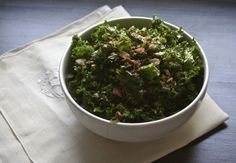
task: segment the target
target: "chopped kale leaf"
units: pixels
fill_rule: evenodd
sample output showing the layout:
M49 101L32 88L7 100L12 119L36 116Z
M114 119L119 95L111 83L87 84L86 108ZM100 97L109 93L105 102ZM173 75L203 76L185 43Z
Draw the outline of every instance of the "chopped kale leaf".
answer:
M138 28L133 26L127 29L119 26L112 26L106 21L95 29L95 31L91 34L87 40L81 38L76 35L72 37L71 58L73 66L72 78L69 78L67 84L72 97L85 109L94 114L105 119L111 120L112 123L123 122L135 123L151 121L161 119L177 112L185 107L196 97L200 90L203 82L203 61L200 55L200 50L197 45L195 39L187 40L184 35L182 28L177 29L172 29L161 20L155 16L149 26L142 28Z

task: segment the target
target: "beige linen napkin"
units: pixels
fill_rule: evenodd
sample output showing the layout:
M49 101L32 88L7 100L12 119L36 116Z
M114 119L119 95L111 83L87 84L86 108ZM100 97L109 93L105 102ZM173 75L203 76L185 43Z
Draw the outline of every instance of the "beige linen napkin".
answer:
M0 59L0 77L1 75L0 87L0 162L25 162L50 163L54 162L81 163L144 163L153 161L177 149L182 147L216 127L228 119L228 115L222 111L207 94L202 104L188 122L168 136L154 141L141 143L126 143L109 140L96 135L83 127L72 113L65 102L60 87L58 79L58 68L61 57L66 51L70 44L72 35L81 31L95 23L107 19L126 16L130 16L122 6L111 9L107 6L103 6L90 14L49 36L26 45L4 54Z
M18 141L15 136L12 132L11 129L0 111L0 163L10 162L8 161L14 162L29 163L30 161L21 145ZM15 157L12 157L13 156Z

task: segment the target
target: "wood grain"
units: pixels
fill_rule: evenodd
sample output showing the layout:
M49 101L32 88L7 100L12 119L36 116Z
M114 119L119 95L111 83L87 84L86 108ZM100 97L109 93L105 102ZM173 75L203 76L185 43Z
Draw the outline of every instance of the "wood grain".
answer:
M154 163L180 162L185 163L189 162L194 163L236 163L236 99L236 7L236 1L232 0L209 0L205 1L183 0L175 0L166 1L162 0L156 1L146 0L148 1L138 0L134 1L130 0L117 0L111 1L105 0L101 1L91 0L82 0L78 1L74 0L48 0L50 1L43 0L39 1L25 0L18 1L14 0L9 1L5 0L0 0L0 54L15 47L20 46L40 37L42 37L60 28L69 23L82 17L100 6L107 4L112 7L119 5L123 5L132 15L139 16L150 16L156 14L165 20L177 25L182 26L198 40L204 49L207 56L210 68L210 78L208 92L221 108L230 115L230 120L225 124L219 127L213 131L195 141L189 145L159 160Z

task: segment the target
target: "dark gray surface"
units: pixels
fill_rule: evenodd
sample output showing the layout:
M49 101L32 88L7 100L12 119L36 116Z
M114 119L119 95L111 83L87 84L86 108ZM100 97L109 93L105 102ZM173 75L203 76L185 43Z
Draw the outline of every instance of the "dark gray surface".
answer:
M230 0L186 1L188 0L154 1L135 0L98 1L94 0L80 1L73 0L65 1L60 0L58 1L49 0L51 1L40 0L42 1L24 0L20 1L14 0L10 1L6 0L0 0L0 54L15 47L20 46L40 37L44 36L73 21L82 17L100 6L107 4L111 7L118 5L123 5L129 11L131 15L147 16L151 16L155 13L165 20L177 25L183 26L185 30L192 34L200 43L205 51L209 62L210 70L210 79L208 92L221 108L230 115L230 119L227 124L219 127L210 133L187 146L155 162L157 163L178 162L207 163L236 162L236 99L236 10L236 1Z

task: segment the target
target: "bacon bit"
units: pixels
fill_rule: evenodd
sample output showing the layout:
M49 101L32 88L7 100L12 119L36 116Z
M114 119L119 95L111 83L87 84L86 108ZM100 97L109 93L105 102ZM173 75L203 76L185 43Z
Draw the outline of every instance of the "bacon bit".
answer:
M145 51L145 49L141 47L137 48L136 47L135 52L136 52L140 54L143 54Z
M170 84L171 87L175 87L177 85L176 81L173 80Z
M164 81L168 80L168 76L167 76L163 74L162 73L161 78L163 81Z
M126 61L131 64L133 64L134 60L130 59L132 58L126 58L128 59L123 59Z
M123 119L123 114L121 112L117 111L116 110L115 117L120 121L124 120Z
M140 67L141 63L141 61L139 60L132 60L133 62L134 69L138 69Z
M129 58L125 60L127 61L134 66L134 68L133 66L134 70L138 69L140 67L141 63L141 61L139 60L133 60Z
M141 63L141 61L139 60L132 60L130 54L126 52L120 52L119 55L122 59L123 57L123 60L128 62L129 63L134 66L134 69L136 69L140 67Z
M113 87L112 93L120 97L122 96L123 90L121 88L117 87Z
M153 44L149 44L149 47L147 48L151 49L155 49L157 46Z

